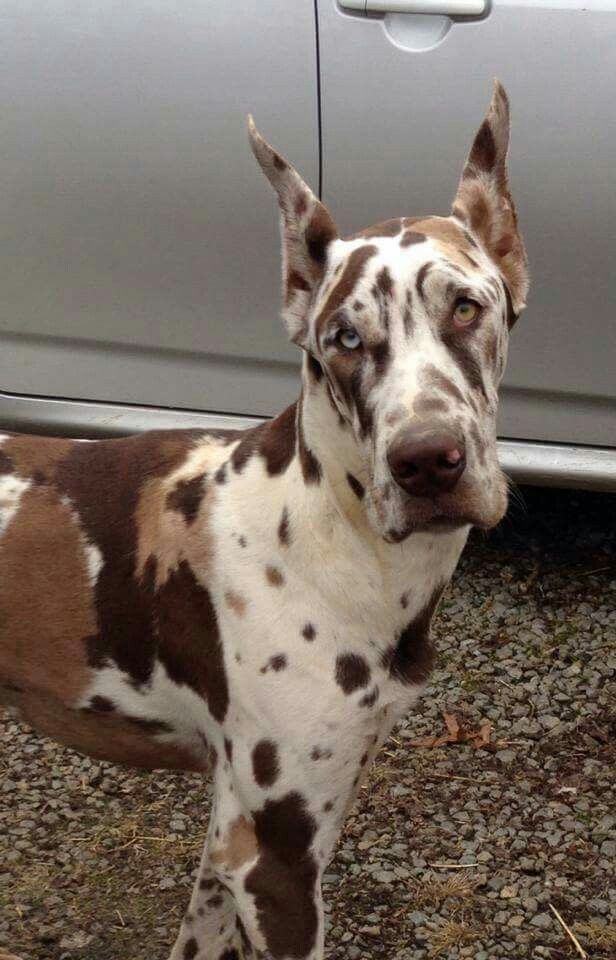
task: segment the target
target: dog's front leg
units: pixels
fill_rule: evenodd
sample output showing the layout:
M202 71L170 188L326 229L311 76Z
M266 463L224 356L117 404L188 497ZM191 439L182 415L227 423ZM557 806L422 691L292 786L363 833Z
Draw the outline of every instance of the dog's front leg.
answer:
M305 776L295 778L296 788L277 790L255 789L255 779L245 782L237 770L219 771L216 780L216 795L211 816L207 842L188 912L169 960L323 960L324 938L321 878L339 832L348 797L338 793L335 803L320 785L308 784Z
M228 890L221 882L210 860L209 837L205 844L197 877L188 910L183 920L178 937L171 952L169 960L229 960L239 960L241 955L238 943L240 935L237 923L237 914L234 899Z

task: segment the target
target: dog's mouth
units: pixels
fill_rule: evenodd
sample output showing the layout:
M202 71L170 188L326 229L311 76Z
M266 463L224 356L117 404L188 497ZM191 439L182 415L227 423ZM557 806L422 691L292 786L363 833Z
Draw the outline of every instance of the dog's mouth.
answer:
M428 520L408 523L400 529L390 529L383 535L387 543L400 543L414 533L428 532L437 533L450 533L467 526L480 526L485 529L488 529L471 516L463 516L453 517L441 515Z
M498 524L506 511L507 504L506 489L491 488L491 496L487 497L469 485L467 489L455 494L447 494L434 498L406 498L396 521L387 525L383 535L386 542L399 543L405 540L413 533L428 532L435 534L451 533L462 528L472 526L485 530L489 530Z

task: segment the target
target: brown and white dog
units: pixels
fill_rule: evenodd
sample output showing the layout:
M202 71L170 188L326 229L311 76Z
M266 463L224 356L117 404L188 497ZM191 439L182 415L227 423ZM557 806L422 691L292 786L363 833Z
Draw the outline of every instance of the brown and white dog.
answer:
M497 462L495 417L510 328L526 301L527 261L506 179L509 120L507 96L498 83L463 172L451 216L391 219L348 239L339 239L333 219L291 166L250 127L251 148L278 196L282 225L284 316L290 337L304 350L301 399L275 419L246 432L162 431L129 438L89 442L5 435L0 439L0 692L37 729L95 757L145 767L213 771L214 798L200 872L171 960L236 960L255 956L280 960L322 960L324 936L320 880L358 785L392 725L415 701L431 667L430 621L473 525L489 529L507 509L507 484Z

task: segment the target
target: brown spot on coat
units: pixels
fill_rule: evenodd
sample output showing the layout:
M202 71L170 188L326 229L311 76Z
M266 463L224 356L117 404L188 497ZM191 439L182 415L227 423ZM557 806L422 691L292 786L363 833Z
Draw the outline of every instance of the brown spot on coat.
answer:
M290 527L289 514L286 505L283 509L280 521L278 527L278 538L282 546L289 546L290 540Z
M54 483L58 466L74 447L82 445L67 439L22 435L12 435L2 444L2 455L10 459L12 470L25 479L34 478L36 474L38 483Z
M276 960L289 957L307 957L315 946L318 927L318 916L315 901L315 888L318 868L310 848L316 832L316 823L308 811L305 799L297 792L292 792L278 800L268 800L261 810L254 812L255 827L259 848L259 860L245 879L245 888L255 899L258 923L272 957Z
M346 695L350 695L358 689L367 686L370 679L370 669L367 662L363 656L353 653L339 654L336 660L335 677L337 683L342 689Z
M316 635L316 629L312 623L306 623L302 630L302 636L306 641L311 642L315 639Z
M252 753L252 761L254 778L258 785L265 788L273 785L279 776L280 769L277 746L273 741L265 739L258 742Z
M90 673L82 638L97 631L95 598L89 579L85 544L78 520L70 504L65 502L52 487L36 486L25 490L21 497L19 508L3 535L0 557L0 675L19 688L44 691L69 707L77 700L89 679Z
M242 439L231 455L231 462L236 473L241 473L253 455L258 452L264 459L267 471L270 476L279 475L286 470L294 455L296 437L295 432L296 404L293 404L275 418L244 432Z
M194 960L199 950L199 946L197 940L192 936L186 943L184 947L183 954L183 960Z
M246 598L242 595L232 590L227 590L225 593L225 601L228 607L234 611L239 617L243 616L245 612L247 604Z
M400 633L397 637L395 643L384 652L382 658L382 665L392 677L405 684L417 684L425 682L428 678L432 669L434 658L434 651L430 637L430 627L433 616L444 589L444 584L439 584L433 591L426 604Z
M205 699L211 714L219 723L223 723L228 707L229 697L222 645L220 637L216 611L208 590L198 582L188 562L184 560L179 565L178 569L172 572L155 597L154 607L158 632L158 656L172 681L188 686Z
M379 690L378 686L375 686L372 691L363 695L359 702L359 707L366 707L370 708L376 703L379 697Z
M204 493L205 487L205 474L201 474L189 479L179 480L174 489L167 495L166 502L167 508L181 513L189 526L196 520Z
M301 415L301 410L298 422L298 442L299 454L303 477L306 484L311 485L320 483L322 475L322 469L320 463L312 451L307 445L305 439Z
M237 870L254 859L258 853L257 840L254 824L244 816L240 815L232 822L226 835L223 848L211 850L210 859L213 864L221 866L227 873Z
M14 472L14 466L12 461L10 457L0 448L0 475L5 475Z
M270 585L278 587L282 586L284 582L284 577L278 568L271 565L266 566L266 577Z

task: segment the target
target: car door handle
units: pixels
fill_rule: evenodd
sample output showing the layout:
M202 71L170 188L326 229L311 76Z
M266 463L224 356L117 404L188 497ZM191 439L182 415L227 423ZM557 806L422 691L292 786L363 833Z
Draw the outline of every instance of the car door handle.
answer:
M457 16L468 16L479 17L484 15L487 11L488 0L340 0L340 4L343 8L361 13L392 13L427 14Z

